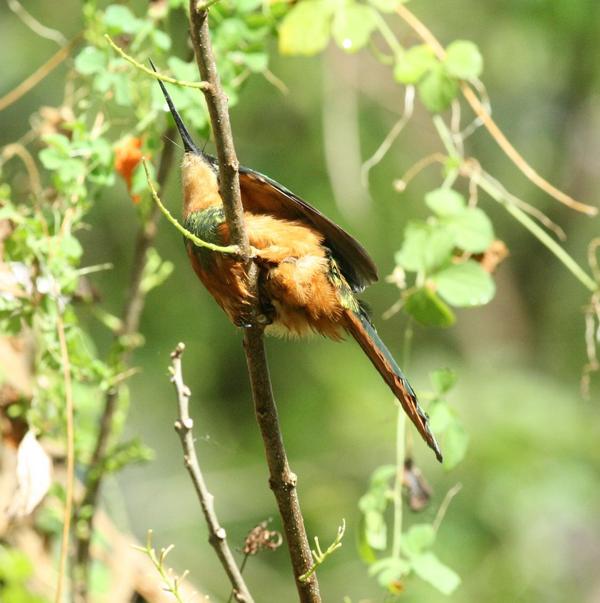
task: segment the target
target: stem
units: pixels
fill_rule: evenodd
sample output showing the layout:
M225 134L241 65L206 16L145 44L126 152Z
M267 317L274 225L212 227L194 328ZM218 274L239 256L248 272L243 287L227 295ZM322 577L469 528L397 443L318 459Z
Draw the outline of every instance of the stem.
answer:
M66 59L79 41L81 36L79 33L74 39L60 49L45 63L15 88L0 98L0 111L2 111L12 104L16 102L45 78Z
M220 525L214 506L214 497L209 491L199 464L194 444L194 437L192 432L193 422L189 414L189 401L191 393L183 380L181 359L185 346L180 342L171 355L171 380L176 390L178 405L178 418L175 424L175 430L179 435L184 455L184 462L195 488L209 531L209 540L229 578L234 594L235 600L244 603L253 603L254 601L247 587L227 542L225 529Z
M502 202L506 210L538 239L542 244L546 246L569 271L589 290L593 293L598 291L599 286L579 265L568 253L565 249L561 246L529 216L519 208L510 203ZM490 191L483 180L479 182L480 187L488 192Z
M105 403L100 419L100 427L85 479L83 492L76 512L78 528L76 539L74 582L74 599L79 603L88 602L88 587L91 540L99 493L103 476L103 466L114 426L114 419L118 406L118 388L112 387L106 391ZM141 285L149 251L152 246L157 233L157 223L161 213L155 205L145 224L141 226L136 239L133 263L128 294L122 314L122 326L115 338L113 348L117 351L112 362L114 366L127 365L131 352L131 348L121 348L119 340L136 332L138 328L145 301L145 293L142 289ZM165 133L165 144L158 167L157 180L158 186L163 188L172 165L174 146L170 141L175 132L169 127Z
M399 406L397 416L396 441L396 474L394 486L394 512L392 556L396 558L400 558L402 535L403 511L403 485L404 469L406 453L406 414ZM414 331L412 322L410 319L404 332L403 353L403 366L407 371L410 358Z
M62 599L63 584L66 571L68 553L73 501L75 456L74 447L74 406L70 363L63 319L57 306L57 327L63 371L64 387L65 386L67 450L65 505L57 587L55 597L55 603L60 603Z
M461 90L463 95L477 116L482 122L492 137L517 168L532 182L539 188L558 201L575 210L594 217L598 212L597 208L577 201L554 186L540 175L534 169L515 148L496 124L467 81L461 81ZM446 56L446 51L425 24L421 21L402 3L397 3L396 12L421 38L434 52L439 60L443 61Z
M435 116L433 121L437 131L447 151L451 157L461 157L460 171L474 180L477 185L499 203L536 238L553 253L558 260L592 293L598 291L599 285L568 253L568 252L528 215L507 198L502 186L497 184L492 177L480 168L475 169L459 155L456 148L453 144L449 130L441 117Z
M237 245L221 246L202 240L186 229L175 219L162 202L151 180L148 169L146 159L142 157L142 162L145 172L148 184L153 198L158 207L169 223L171 223L183 236L191 241L195 246L208 249L212 251L227 254L235 254L240 252Z
M247 262L248 285L254 296L251 321L254 325L244 330L244 345L257 421L261 430L270 474L270 484L277 501L287 541L299 597L302 603L321 603L316 574L304 583L299 578L310 569L312 562L310 549L296 489L296 476L291 472L284 446L270 380L263 338L263 328L255 318L260 314L257 280L259 270L253 262ZM218 157L220 190L226 218L231 234L231 242L238 245L244 257L249 258L250 249L241 200L238 171L239 165L235 151L228 111L227 99L221 87L212 50L206 10L198 9L196 0L190 0L190 24L192 41L202 80L210 84L204 92L209 113Z
M395 57L397 57L403 53L403 48L390 28L385 20L380 14L379 12L374 11L376 18L376 22L377 28L384 39L394 54Z
M205 82L193 82L182 80L167 76L147 67L129 55L113 41L111 37L106 33L104 37L112 48L123 58L139 70L156 79L179 86L193 88L203 90L207 88L208 84Z
M392 556L395 558L400 558L402 534L403 512L403 500L402 495L405 455L406 419L406 415L400 407L397 413L396 442L396 474L394 486L394 516L393 533Z

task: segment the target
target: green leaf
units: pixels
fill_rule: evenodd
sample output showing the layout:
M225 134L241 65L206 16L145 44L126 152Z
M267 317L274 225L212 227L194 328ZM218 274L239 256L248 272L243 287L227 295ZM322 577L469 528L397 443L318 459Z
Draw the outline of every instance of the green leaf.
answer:
M358 527L357 542L357 547L360 558L365 563L369 565L377 561L377 557L375 551L370 545L367 537L366 522L365 517L361 516Z
M263 0L236 0L236 6L239 11L244 13L253 11L257 9L263 5Z
M329 42L333 5L325 0L305 0L296 4L285 16L279 28L279 49L282 54L295 55L313 55L323 50Z
M103 23L114 33L121 33L136 34L144 25L144 21L136 18L130 10L130 9L122 5L114 4L109 6L108 6L104 14Z
M430 192L425 195L425 202L429 208L439 216L451 216L462 213L466 207L466 203L464 197L458 192L448 188L439 188Z
M234 51L229 54L229 57L233 63L247 66L253 73L260 73L265 71L268 65L268 54L265 52L251 52L247 53L239 51Z
M456 246L465 251L472 253L481 253L488 249L494 239L494 233L492 223L484 211L479 208L468 208L461 212L450 216L444 221L455 234L455 238Z
M444 402L438 400L431 404L428 410L430 429L437 435L438 435L446 431L451 424L455 419L448 405ZM446 460L446 451L444 445L444 460Z
M97 48L92 46L87 46L78 54L75 60L75 69L80 73L84 75L90 75L106 69L108 62L106 54Z
M378 550L385 550L387 543L387 526L385 522L384 513L389 502L390 481L396 474L396 465L385 465L377 468L373 473L371 477L368 491L359 499L358 507L363 514L363 521L364 539L366 543L370 548Z
M455 417L448 427L446 431L443 444L444 454L444 467L449 470L453 468L462 461L468 448L469 436L460 422Z
M438 369L430 373L430 379L435 389L438 394L443 394L453 388L457 380L457 376L456 372L448 368L441 368L443 369Z
M404 3L408 2L410 0L368 0L369 3L381 12L385 13L389 13L394 12L397 6Z
M405 269L411 271L428 273L445 264L450 260L454 246L455 234L443 224L428 224L421 222L410 222L405 229L405 238L401 249L395 256L396 263Z
M426 326L448 327L454 324L456 319L454 314L450 308L434 293L429 288L425 287L413 293L407 297L404 308L417 322Z
M427 109L435 113L441 112L448 108L457 95L459 90L457 80L449 76L442 65L435 65L424 78L418 83L418 90L421 100Z
M419 523L411 526L405 534L403 535L401 543L403 551L411 558L415 555L419 554L426 549L430 548L434 543L436 534L432 524Z
M376 511L367 511L364 515L364 533L367 544L373 549L382 551L386 549L387 545L387 526L383 514Z
M436 286L438 294L449 304L459 307L469 307L487 304L495 295L495 284L491 276L482 268L480 264L472 260L458 264L454 264L435 274L430 278Z
M33 572L33 567L29 558L22 552L16 549L10 549L0 545L0 581L7 583L16 583L23 582L29 578Z
M425 45L417 45L400 54L397 58L394 70L394 76L397 81L403 84L415 84L421 80L426 73L436 65L437 61L430 47Z
M461 583L460 577L451 569L445 565L431 552L426 552L412 559L411 564L412 568L417 575L441 592L446 595L452 594Z
M356 4L348 4L335 11L332 29L332 34L338 46L348 52L356 52L365 46L368 42L371 35L377 24L377 16L374 10L368 6Z
M171 40L169 36L164 32L159 29L154 28L152 31L152 38L155 45L160 49L165 51L170 49L171 45Z
M384 587L389 587L390 584L400 579L410 571L410 565L406 560L395 557L386 557L372 564L369 568L368 572L370 576L376 576L378 583Z
M480 76L483 70L483 58L476 44L470 41L458 40L449 45L446 50L446 57L444 61L448 74L454 77L467 80L474 79Z

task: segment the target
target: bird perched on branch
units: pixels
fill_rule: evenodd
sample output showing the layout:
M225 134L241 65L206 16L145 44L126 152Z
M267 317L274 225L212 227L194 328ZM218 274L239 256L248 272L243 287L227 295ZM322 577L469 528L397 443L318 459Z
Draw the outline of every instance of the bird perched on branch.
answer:
M312 331L335 340L341 340L345 331L353 336L384 379L421 435L440 461L442 456L435 438L429 429L427 416L418 403L415 392L377 333L364 306L355 295L378 278L376 267L364 248L346 232L316 209L275 181L249 168L240 167L239 176L245 227L253 253L253 261L259 266L258 297L266 333L300 336ZM162 82L158 80L182 140L185 152L182 164L183 214L185 228L204 241L223 246L230 244L230 235L219 191L219 167L216 159L196 147ZM246 327L254 299L249 290L245 264L238 257L201 248L186 239L185 244L194 271L234 324Z

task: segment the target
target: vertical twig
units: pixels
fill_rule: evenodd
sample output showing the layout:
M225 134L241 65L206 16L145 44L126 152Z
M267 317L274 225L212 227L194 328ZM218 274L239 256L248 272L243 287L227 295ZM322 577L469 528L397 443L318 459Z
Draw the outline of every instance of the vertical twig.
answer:
M171 354L171 381L174 385L176 391L178 403L178 418L175 423L175 429L180 438L183 450L185 466L189 473L200 502L201 507L209 530L209 542L213 547L231 583L236 601L247 603L253 603L253 599L249 592L244 580L226 540L226 531L220 524L214 508L214 497L208 490L197 458L192 431L193 421L189 414L189 400L192 393L183 381L182 368L182 355L186 347L180 342Z
M85 603L88 599L88 578L90 558L90 551L93 523L98 501L98 496L103 476L103 466L113 428L114 418L118 405L118 390L112 386L106 394L96 441L85 479L84 488L77 511L78 530L76 536L74 583L74 598L79 603ZM147 256L156 236L160 212L154 204L152 212L144 224L140 227L135 244L133 263L129 284L129 288L122 315L122 326L115 340L115 347L119 346L118 339L135 333L138 328L145 300L145 294L141 287L142 280L147 261ZM165 144L161 157L157 174L157 182L160 187L164 186L171 167L174 154L174 146L171 140L174 133L170 127L165 133ZM131 348L125 348L111 361L116 364L127 364L131 353Z
M286 454L271 386L263 339L263 329L258 323L244 331L244 345L257 420L262 433L270 476L270 485L276 497L286 537L300 600L304 603L321 603L316 575L312 575L305 583L298 579L310 569L312 562L309 544L296 490L296 476L291 472ZM220 191L223 201L226 218L231 232L232 243L239 245L243 255L248 256L249 244L245 229L238 174L239 164L235 153L226 97L220 85L209 34L206 6L198 5L197 0L190 0L190 17L191 35L201 79L210 85L204 91L212 125L219 164ZM256 292L257 270L255 264L248 262L249 287ZM257 314L258 308L252 310Z
M65 507L57 586L55 596L55 603L60 603L62 599L63 584L66 572L70 533L73 500L74 478L74 409L70 362L68 352L64 323L61 313L61 309L57 307L57 327L63 372L66 405L65 409L66 417L67 447L66 488L65 497Z

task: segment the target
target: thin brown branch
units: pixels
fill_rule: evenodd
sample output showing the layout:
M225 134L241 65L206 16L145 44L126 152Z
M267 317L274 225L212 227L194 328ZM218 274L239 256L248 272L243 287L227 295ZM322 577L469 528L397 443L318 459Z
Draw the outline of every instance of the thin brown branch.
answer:
M113 429L114 419L118 406L118 388L114 385L106 393L104 406L100 419L100 425L91 459L88 468L84 486L84 491L78 509L78 531L76 537L76 567L74 576L76 600L83 603L88 600L88 574L90 559L90 548L94 518L98 502L98 496L103 476L103 467ZM145 300L145 294L141 285L147 262L148 253L155 240L160 212L155 204L152 210L145 223L141 226L136 239L132 269L129 281L129 288L122 315L121 328L115 339L114 347L118 350L115 358L111 360L115 364L128 365L132 347L121 348L119 341L137 332ZM173 162L174 146L171 140L175 132L170 127L164 135L165 144L157 172L157 183L160 189L164 186Z
M10 10L32 31L39 36L55 42L60 46L66 45L68 41L60 31L47 27L40 22L24 8L18 0L8 0L7 4Z
M59 309L56 317L65 391L65 401L67 453L65 504L58 576L55 598L55 603L60 603L62 599L63 584L65 579L70 536L70 531L73 502L75 457L74 444L74 406L70 363L63 319Z
M286 454L271 386L263 338L263 329L256 318L260 312L259 307L253 307L253 326L244 331L244 344L256 415L262 434L270 476L270 484L275 494L283 524L299 597L302 603L321 603L316 574L304 583L299 578L310 569L312 561L309 544L296 490L296 476L291 472ZM202 80L211 86L204 91L213 129L219 165L220 190L233 243L238 244L243 253L248 256L249 246L244 221L239 184L238 170L239 166L235 151L228 112L227 99L220 85L211 45L206 10L198 7L196 0L190 0L190 21L192 41ZM252 291L257 291L258 268L251 261L248 265L249 285Z
M184 456L184 464L190 475L200 503L209 531L209 542L213 547L231 583L236 601L248 603L253 603L253 599L247 587L227 542L225 529L220 525L214 506L214 496L209 492L200 467L194 444L193 430L193 421L189 414L189 401L191 394L190 390L184 383L182 371L182 356L186 346L180 342L171 354L171 381L174 385L176 391L178 404L178 418L175 423L175 429L180 438Z
M45 63L40 67L31 75L15 88L0 98L0 112L9 106L17 101L40 82L68 57L74 47L78 42L80 36L77 36L66 45L60 49Z
M460 87L465 98L491 135L504 152L525 176L533 183L553 198L574 210L593 216L597 215L598 208L577 201L544 179L523 157L510 142L492 118L469 84L463 81ZM396 10L398 15L409 25L434 52L440 60L444 60L446 55L445 49L426 26L402 3L398 3Z

